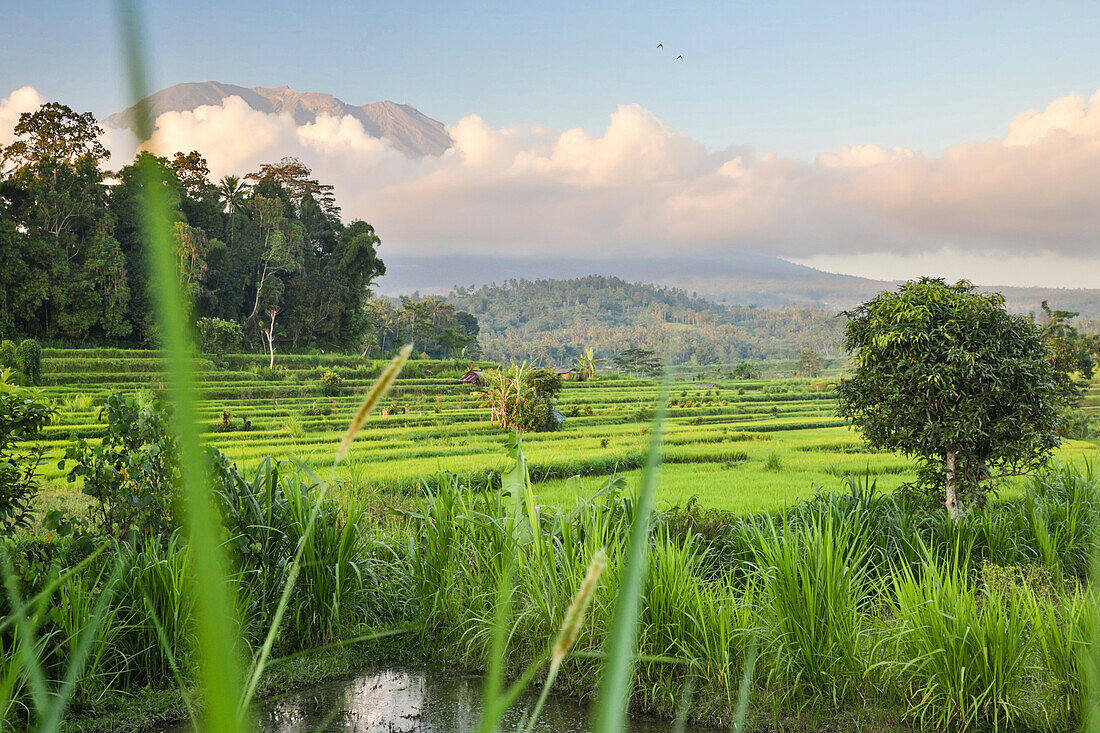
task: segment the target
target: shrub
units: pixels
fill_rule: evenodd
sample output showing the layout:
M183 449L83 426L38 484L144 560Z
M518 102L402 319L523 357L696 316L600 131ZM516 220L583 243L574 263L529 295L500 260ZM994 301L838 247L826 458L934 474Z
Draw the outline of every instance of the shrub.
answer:
M41 384L41 373L42 351L37 341L33 339L24 339L15 350L15 359L17 367L31 385Z
M325 371L321 378L322 391L324 395L330 397L337 396L340 392L344 381L342 376L338 373L334 371Z
M106 431L99 443L94 444L83 438L67 450L65 458L58 465L63 469L69 460L75 463L67 477L70 483L82 478L84 493L96 500L89 513L98 530L106 535L131 541L150 535L159 536L168 534L178 525L176 501L180 476L178 447L168 425L168 416L155 406L141 406L119 392L109 397L100 413L100 419L106 421Z
M199 335L200 348L206 353L217 355L224 355L239 350L243 342L243 332L240 324L236 322L214 317L205 317L198 320L196 324Z
M783 466L782 457L778 451L772 451L767 456L764 462L764 466L765 470L774 471L781 471Z
M14 385L11 370L1 370L0 375L0 528L8 534L18 527L28 527L33 514L32 503L39 490L37 471L42 462L45 448L40 447L24 452L16 452L16 444L34 437L56 412L37 390Z
M9 340L3 340L0 344L0 369L18 369L18 365L15 357L16 348L15 344Z

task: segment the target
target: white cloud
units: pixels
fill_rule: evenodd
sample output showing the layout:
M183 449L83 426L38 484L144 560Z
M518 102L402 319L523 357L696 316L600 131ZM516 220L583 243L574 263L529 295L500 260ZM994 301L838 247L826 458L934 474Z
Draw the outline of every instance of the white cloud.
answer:
M22 113L34 111L42 104L43 100L35 89L29 86L24 86L0 101L0 145L7 145L14 141L14 135L13 131Z
M322 181L333 183L346 218L366 218L377 227L387 248L406 252L477 251L481 252L639 256L680 252L713 255L730 249L753 250L814 262L817 257L850 258L874 253L942 258L961 252L991 259L1047 253L1047 262L1088 258L1097 250L1096 232L1100 230L1100 92L1090 100L1074 94L1054 100L1043 112L1027 111L1010 121L1004 138L954 145L935 158L899 146L851 145L821 155L813 162L785 159L744 146L713 152L636 104L618 106L601 135L577 129L558 132L537 126L496 128L474 115L448 126L455 145L441 156L410 160L384 141L370 137L356 119L326 117L298 126L290 116L259 113L234 96L220 105L160 115L152 144L161 154L198 149L207 157L213 176L248 172L288 154L300 157ZM38 94L28 86L0 102L0 141L9 133L13 113L38 104ZM133 153L117 133L109 135L116 166Z

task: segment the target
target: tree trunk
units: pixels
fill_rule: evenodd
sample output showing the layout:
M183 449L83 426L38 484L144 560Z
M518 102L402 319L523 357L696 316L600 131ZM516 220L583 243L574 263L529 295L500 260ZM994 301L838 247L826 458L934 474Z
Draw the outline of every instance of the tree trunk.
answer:
M276 317L279 313L279 309L272 309L269 313L271 319L270 326L266 331L261 328L261 332L267 340L270 357L269 369L273 369L274 363L274 333Z
M946 496L945 505L952 519L957 522L962 517L962 504L957 492L957 488L955 480L956 474L956 456L954 450L947 450L945 461L946 473Z

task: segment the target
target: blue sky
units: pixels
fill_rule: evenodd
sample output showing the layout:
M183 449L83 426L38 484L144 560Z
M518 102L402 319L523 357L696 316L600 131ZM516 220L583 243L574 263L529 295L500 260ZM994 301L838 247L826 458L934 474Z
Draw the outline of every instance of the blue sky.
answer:
M474 112L492 125L541 124L560 130L578 126L598 134L618 103L635 103L714 149L744 143L805 160L849 142L900 145L932 155L953 143L1002 135L1013 115L1073 91L1089 97L1100 85L1100 7L1096 2L798 2L759 0L688 4L558 2L554 3L298 2L156 2L147 3L157 86L211 79L250 86L287 84L300 91L326 91L355 104L386 98L408 102L447 124ZM15 2L0 0L0 95L29 84L46 96L104 115L123 107L112 2Z

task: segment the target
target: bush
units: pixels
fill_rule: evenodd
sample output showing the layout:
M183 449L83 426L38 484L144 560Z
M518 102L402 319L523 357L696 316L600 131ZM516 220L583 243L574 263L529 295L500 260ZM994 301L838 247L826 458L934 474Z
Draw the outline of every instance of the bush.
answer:
M82 478L84 493L96 500L90 511L96 529L106 535L133 542L147 536L168 535L178 524L177 494L180 477L178 445L169 428L168 415L154 406L143 406L119 393L114 393L108 399L100 413L100 419L106 421L106 431L98 445L82 439L68 449L59 467L63 469L68 461L76 463L66 476L71 483ZM211 462L224 475L225 463L224 458Z
M37 385L41 383L41 373L42 351L37 341L33 339L24 339L15 350L15 359L17 367L22 373L30 385Z
M0 369L18 369L18 365L15 357L16 348L15 344L9 340L3 340L0 344Z
M243 332L240 324L236 322L214 317L205 317L198 320L196 324L199 336L200 346L203 352L221 356L239 350L243 342Z
M340 392L344 381L341 375L334 371L326 371L321 378L322 391L324 395L330 397L337 396Z
M26 452L15 452L16 444L34 437L44 425L50 421L56 412L45 398L36 390L14 385L11 370L2 370L0 374L0 528L8 534L18 527L28 527L33 514L32 503L39 490L37 471L42 462L45 448L39 447Z

